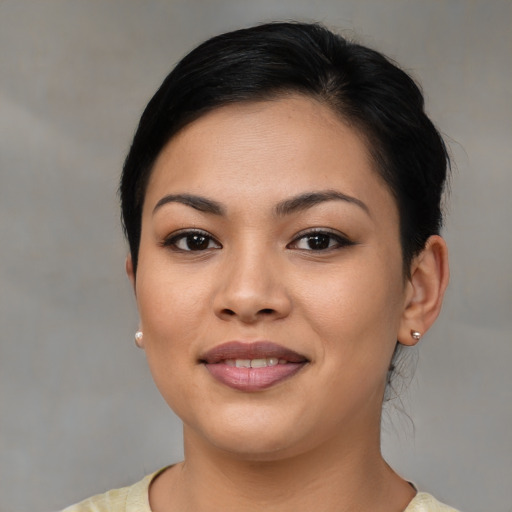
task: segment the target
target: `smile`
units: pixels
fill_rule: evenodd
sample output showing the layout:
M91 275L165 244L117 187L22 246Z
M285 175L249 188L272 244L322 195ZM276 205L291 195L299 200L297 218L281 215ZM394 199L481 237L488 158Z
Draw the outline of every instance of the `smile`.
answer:
M306 357L286 348L271 342L263 341L254 343L230 342L217 346L202 356L199 361L216 380L227 386L240 391L253 392L266 389L293 376L309 362Z
M275 366L279 364L285 364L289 362L285 359L280 359L273 357L268 358L250 359L229 359L224 361L225 364L232 367L247 368L260 368L270 366Z

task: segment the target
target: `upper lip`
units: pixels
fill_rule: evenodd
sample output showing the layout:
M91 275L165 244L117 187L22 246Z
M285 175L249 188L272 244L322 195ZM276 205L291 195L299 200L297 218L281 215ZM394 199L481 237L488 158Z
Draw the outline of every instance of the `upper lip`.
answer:
M206 352L199 358L200 362L211 364L218 363L225 360L244 359L277 358L286 360L295 363L304 363L308 361L307 357L287 348L273 342L267 341L246 342L238 341L230 341L216 346Z

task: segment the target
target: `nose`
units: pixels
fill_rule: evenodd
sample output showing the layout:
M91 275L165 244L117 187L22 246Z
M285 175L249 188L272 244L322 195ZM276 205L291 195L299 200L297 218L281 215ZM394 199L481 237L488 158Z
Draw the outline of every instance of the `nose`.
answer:
M272 258L262 252L247 251L243 254L234 254L224 262L224 270L218 274L219 284L218 290L214 298L214 308L216 316L224 320L237 320L245 324L251 324L284 318L290 314L292 303L287 289L285 275L280 265Z

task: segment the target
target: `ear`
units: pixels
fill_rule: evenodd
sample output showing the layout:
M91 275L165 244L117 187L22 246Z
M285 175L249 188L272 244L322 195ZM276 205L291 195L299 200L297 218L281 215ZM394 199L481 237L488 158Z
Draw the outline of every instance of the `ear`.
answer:
M126 273L131 283L135 293L136 290L135 285L135 276L133 263L131 255L130 254L126 257L125 266Z
M413 338L411 332L416 331L424 335L438 317L442 304L444 295L449 279L448 253L446 243L440 236L435 235L428 238L424 250L412 261L410 275L406 287L406 298L398 334L398 341L404 345L414 345L419 341L419 337Z
M131 283L135 293L136 294L135 280L135 276L132 258L130 254L126 257L125 266L126 273ZM144 342L142 328L140 324L137 331L135 334L135 343L138 348L144 348Z

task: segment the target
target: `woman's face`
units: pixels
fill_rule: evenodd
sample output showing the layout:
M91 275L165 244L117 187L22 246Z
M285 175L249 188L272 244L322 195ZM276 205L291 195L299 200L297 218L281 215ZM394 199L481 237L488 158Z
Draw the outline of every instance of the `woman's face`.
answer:
M162 151L154 167L145 197L139 258L135 288L148 363L160 392L185 424L185 439L254 459L276 458L297 454L318 446L374 436L378 429L386 377L406 300L404 283L397 207L388 189L374 169L363 139L322 104L304 97L292 96L283 99L221 107L187 126Z

